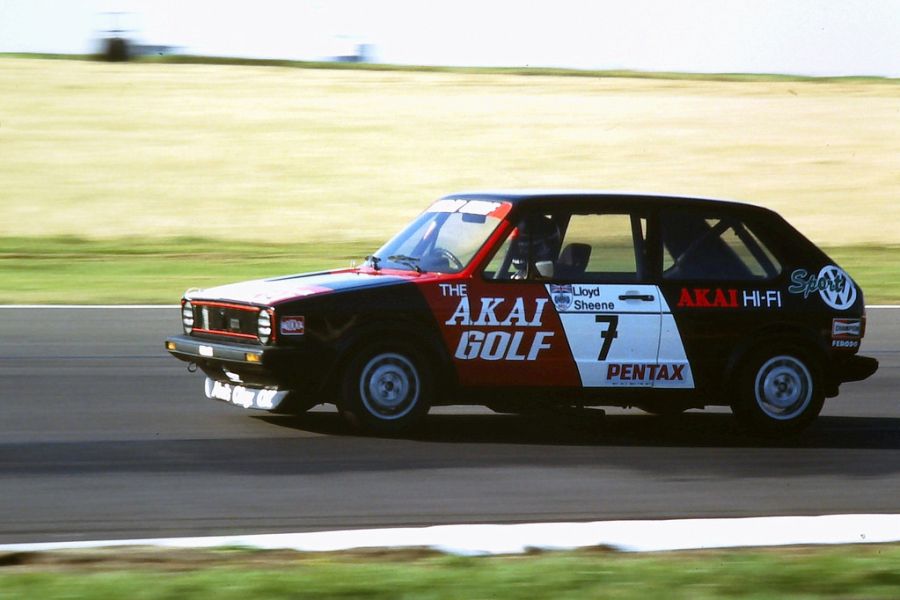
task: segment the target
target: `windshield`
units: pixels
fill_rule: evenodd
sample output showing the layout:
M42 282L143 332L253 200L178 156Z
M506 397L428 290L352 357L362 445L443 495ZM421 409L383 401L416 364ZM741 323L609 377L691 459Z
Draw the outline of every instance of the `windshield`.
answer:
M374 254L367 263L375 268L389 268L425 272L456 273L465 268L499 224L512 205L506 202L474 200L443 199L434 204Z

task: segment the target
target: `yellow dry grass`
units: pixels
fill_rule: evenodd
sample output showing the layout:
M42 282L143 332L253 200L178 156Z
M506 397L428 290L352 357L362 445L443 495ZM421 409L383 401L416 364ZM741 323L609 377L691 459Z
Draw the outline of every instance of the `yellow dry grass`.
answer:
M886 83L710 82L438 73L309 70L269 67L101 63L0 58L0 236L76 235L91 238L189 236L286 241L384 239L437 196L462 189L533 187L627 189L742 199L774 208L819 244L900 243L900 85Z

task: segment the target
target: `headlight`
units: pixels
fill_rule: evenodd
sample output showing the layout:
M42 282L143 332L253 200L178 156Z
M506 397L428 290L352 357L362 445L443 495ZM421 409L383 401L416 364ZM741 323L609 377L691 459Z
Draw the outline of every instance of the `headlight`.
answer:
M189 333L193 330L194 320L193 307L191 302L186 300L182 305L182 318L183 326L185 333Z
M272 319L271 312L267 309L263 309L259 311L258 322L258 326L257 331L259 340L262 344L266 344L270 339L272 331Z

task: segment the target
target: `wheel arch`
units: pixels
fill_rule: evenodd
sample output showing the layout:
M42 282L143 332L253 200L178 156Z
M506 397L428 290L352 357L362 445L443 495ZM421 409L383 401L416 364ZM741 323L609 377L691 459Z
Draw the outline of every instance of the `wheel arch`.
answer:
M413 319L388 320L380 319L369 321L348 333L336 343L337 357L326 379L327 385L333 389L340 381L341 375L356 354L374 345L386 345L392 342L408 346L422 353L418 356L424 359L430 368L435 382L435 396L441 396L457 385L457 379L451 358L437 332L430 331L431 328ZM440 398L434 398L432 404L436 404Z
M723 392L735 385L740 374L742 366L747 359L757 353L769 347L794 347L805 353L808 359L816 362L823 377L823 384L827 384L825 373L828 358L815 331L810 328L788 323L776 323L761 329L750 336L736 346L729 357L722 380Z

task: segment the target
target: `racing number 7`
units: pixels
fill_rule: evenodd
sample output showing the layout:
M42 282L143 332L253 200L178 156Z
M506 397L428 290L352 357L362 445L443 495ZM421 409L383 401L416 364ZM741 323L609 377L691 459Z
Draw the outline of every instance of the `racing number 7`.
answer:
M603 341L597 360L602 361L606 360L612 344L613 339L618 338L617 327L619 318L618 315L595 315L595 323L604 323L608 326L600 335Z

